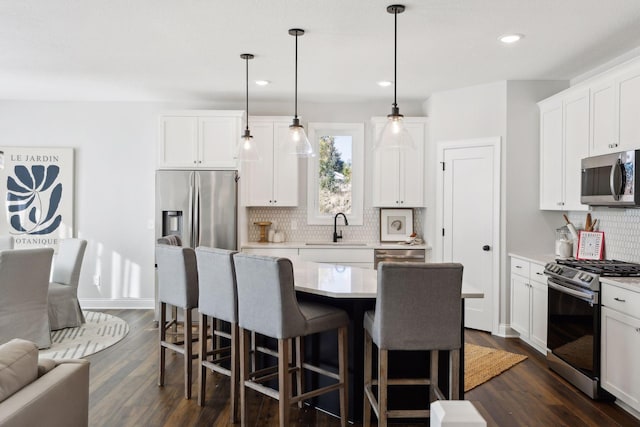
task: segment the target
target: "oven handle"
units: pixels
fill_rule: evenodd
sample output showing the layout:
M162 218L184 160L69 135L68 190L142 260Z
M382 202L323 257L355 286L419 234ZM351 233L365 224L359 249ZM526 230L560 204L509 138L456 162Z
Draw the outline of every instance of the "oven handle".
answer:
M548 286L557 290L560 292L565 293L585 301L592 304L597 303L597 300L595 299L593 294L588 294L578 291L572 289L558 284L550 279L548 279L547 284Z

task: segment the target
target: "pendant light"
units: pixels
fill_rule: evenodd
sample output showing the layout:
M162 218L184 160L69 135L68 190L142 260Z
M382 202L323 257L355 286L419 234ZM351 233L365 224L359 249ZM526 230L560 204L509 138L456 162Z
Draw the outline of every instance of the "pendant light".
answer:
M260 157L255 143L249 129L248 90L248 61L254 58L254 54L244 54L239 55L246 63L246 127L237 147L237 158L241 161L246 162L259 161Z
M415 148L412 139L403 123L403 115L401 115L397 106L397 15L405 11L405 5L391 5L387 7L387 12L394 15L394 100L391 114L387 115L388 121L382 131L375 148L379 150L386 149L402 149Z
M311 157L314 155L313 150L305 132L304 128L300 123L297 113L297 74L298 52L298 36L304 35L304 30L300 29L291 29L287 32L295 38L295 111L292 125L289 126L289 152L298 156L299 157Z

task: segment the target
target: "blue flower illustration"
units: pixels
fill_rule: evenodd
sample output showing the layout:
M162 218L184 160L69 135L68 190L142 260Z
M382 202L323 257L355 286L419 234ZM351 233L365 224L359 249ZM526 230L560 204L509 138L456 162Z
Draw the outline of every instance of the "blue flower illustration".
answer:
M12 175L7 178L7 205L11 226L20 234L40 235L49 234L57 229L63 220L60 214L54 217L59 207L62 195L62 184L58 183L49 191L59 175L59 166L53 165L46 166L40 165L32 165L30 171L26 166L18 165L14 169L15 179Z

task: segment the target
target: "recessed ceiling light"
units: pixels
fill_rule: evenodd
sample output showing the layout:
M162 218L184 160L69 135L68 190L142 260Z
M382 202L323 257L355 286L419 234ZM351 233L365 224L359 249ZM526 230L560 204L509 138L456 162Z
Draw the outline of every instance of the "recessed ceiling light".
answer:
M388 87L392 85L393 83L390 81L380 81L376 83L381 87Z
M270 84L270 81L266 80L256 80L255 83L256 85L261 86L266 86Z
M511 44L516 42L520 40L524 37L522 34L504 34L499 37L500 41L506 44Z

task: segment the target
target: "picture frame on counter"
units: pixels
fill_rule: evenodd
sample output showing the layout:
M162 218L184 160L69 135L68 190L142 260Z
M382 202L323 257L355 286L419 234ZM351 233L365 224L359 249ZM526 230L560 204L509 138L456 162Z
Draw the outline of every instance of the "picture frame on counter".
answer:
M579 231L578 248L576 258L580 260L603 260L604 238L604 232L598 231L595 232Z
M413 234L413 209L393 208L380 208L380 242L403 242Z

